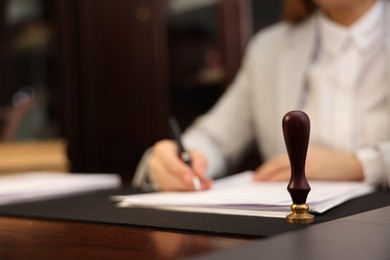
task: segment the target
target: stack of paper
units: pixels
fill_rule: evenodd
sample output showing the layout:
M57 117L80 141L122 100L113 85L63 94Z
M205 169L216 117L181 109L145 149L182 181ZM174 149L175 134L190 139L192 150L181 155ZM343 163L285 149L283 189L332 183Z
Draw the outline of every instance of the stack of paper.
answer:
M118 207L146 207L167 210L227 214L260 216L279 217L284 217L290 212L291 198L287 190L288 182L254 182L252 179L252 172L246 172L216 181L211 189L207 191L197 192L162 192L156 193L113 197L118 203ZM321 213L344 202L353 198L367 194L374 191L373 187L361 182L310 181L311 190L307 201L311 212L317 213Z
M68 195L95 190L105 189L117 187L121 185L120 176L113 174L80 174L46 173L27 173L25 174L2 176L0 178L0 205L21 202L38 200Z

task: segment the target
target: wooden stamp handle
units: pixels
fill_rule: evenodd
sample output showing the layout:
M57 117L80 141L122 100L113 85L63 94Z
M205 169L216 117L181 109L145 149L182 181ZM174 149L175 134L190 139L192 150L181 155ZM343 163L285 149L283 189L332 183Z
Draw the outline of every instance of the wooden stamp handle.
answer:
M303 111L291 111L284 116L282 121L283 133L291 167L291 178L287 188L294 204L305 204L306 202L307 196L311 189L307 181L305 171L305 165L310 133L310 121L308 116Z

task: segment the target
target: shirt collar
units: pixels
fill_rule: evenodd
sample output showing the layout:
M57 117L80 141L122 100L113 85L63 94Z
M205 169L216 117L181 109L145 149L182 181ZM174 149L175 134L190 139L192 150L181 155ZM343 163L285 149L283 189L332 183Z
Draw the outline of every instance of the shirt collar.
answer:
M319 13L320 45L322 50L331 55L336 55L350 40L360 52L364 52L380 39L383 28L383 15L384 3L380 0L378 0L363 17L362 17L351 26L347 27L338 24L331 20L322 13Z

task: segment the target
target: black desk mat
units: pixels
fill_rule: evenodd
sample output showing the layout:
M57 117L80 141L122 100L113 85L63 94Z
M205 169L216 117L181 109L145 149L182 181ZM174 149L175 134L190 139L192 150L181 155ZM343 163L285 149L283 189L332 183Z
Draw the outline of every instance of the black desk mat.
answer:
M141 208L116 208L114 202L110 201L109 196L136 193L134 190L122 188L123 189L108 190L78 195L67 197L34 202L0 206L0 215L5 216L28 217L50 219L91 222L133 226L157 228L163 230L179 231L217 234L224 235L232 235L258 237L266 237L307 227L309 225L290 224L286 223L285 219L260 217L180 212L165 211ZM378 191L377 192L352 200L332 209L325 213L317 216L315 223L320 223L331 220L390 205L390 192Z

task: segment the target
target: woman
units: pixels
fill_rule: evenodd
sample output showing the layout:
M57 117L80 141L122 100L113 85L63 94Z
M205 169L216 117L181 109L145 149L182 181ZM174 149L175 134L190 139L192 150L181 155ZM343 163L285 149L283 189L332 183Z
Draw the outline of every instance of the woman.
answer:
M289 180L290 170L281 130L281 119L286 112L296 109L304 110L311 119L311 136L306 165L306 175L310 179L365 181L374 184L388 185L390 179L390 81L387 64L390 60L390 40L387 29L390 24L390 5L388 1L372 0L291 0L285 2L285 20L259 33L251 42L241 69L232 85L210 112L199 118L185 134L184 141L192 155L193 167L189 167L178 158L176 144L168 139L157 142L140 163L133 184L138 187L151 187L164 190L194 190L193 175L199 176L202 189L208 189L212 183L211 178L222 175L239 161L250 144L255 142L266 160L255 172L254 179L260 181Z

